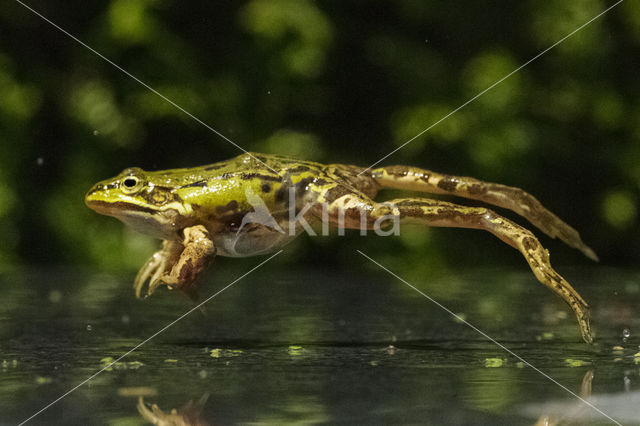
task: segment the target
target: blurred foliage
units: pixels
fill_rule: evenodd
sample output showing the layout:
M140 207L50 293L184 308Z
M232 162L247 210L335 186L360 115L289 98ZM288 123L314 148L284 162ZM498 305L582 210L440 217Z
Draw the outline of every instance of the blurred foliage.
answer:
M369 165L401 145L602 11L609 3L601 0L497 2L376 1L360 2L293 0L182 3L172 0L69 1L61 8L50 2L33 0L29 4L102 54L247 150L276 153L323 161ZM239 151L187 115L17 3L9 2L0 12L0 233L0 270L23 264L80 263L106 269L135 270L158 244L127 229L114 220L93 214L83 204L83 195L93 183L134 165L152 169L194 166L235 156ZM640 82L636 79L640 36L640 3L627 1L445 120L385 160L385 164L408 164L523 187L577 228L606 264L635 265L640 247L640 227L637 214L640 182ZM462 230L415 230L396 238L361 237L354 232L345 238L320 238L291 245L290 262L352 263L354 248L362 248L387 265L404 270L408 280L465 264L514 263L526 268L519 256L489 235ZM555 259L567 262L585 262L573 251L543 237Z
M202 124L209 125L247 150L287 155L318 161L370 165L402 145L384 164L405 164L523 187L578 230L606 264L635 267L640 253L640 81L637 77L640 49L640 3L628 0L485 93L489 87L611 5L605 0L494 2L415 0L351 2L320 0L254 0L235 2L156 0L114 0L50 2L31 0L27 3L114 63L107 62L16 2L7 2L0 14L0 272L21 266L75 264L110 272L133 274L160 243L84 207L83 195L95 183L131 166L154 169L196 166L233 157L241 152ZM531 302L534 277L493 274L495 281L462 277L466 266L507 265L528 270L520 255L489 234L467 230L408 228L398 237L361 236L355 230L344 237L300 237L256 278L256 291L229 291L206 324L198 317L185 329L220 342L242 330L245 336L276 324L277 341L314 341L339 312L354 316L374 334L354 338L369 342L410 329L402 323L407 311L420 312L420 330L448 330L439 311L424 312L426 301L403 288L323 294L324 303L300 303L299 276L282 279L284 266L311 266L326 271L343 266L359 274L344 280L375 285L380 269L354 252L358 248L417 286L429 286L429 296L470 316L483 330L523 332L523 311L554 322L552 330L575 337L575 324L559 301L547 293L548 305ZM176 298L157 298L153 305L118 296L121 282L111 274L93 274L89 282L54 273L37 277L22 272L10 275L9 302L0 306L5 317L25 318L29 321L5 321L3 329L16 329L16 336L65 336L63 348L45 353L83 359L87 342L85 321L99 330L100 321L133 324L129 330L93 335L111 351L122 351L121 337L143 335L182 308ZM464 373L463 400L483 412L501 412L526 394L513 369L484 369ZM257 259L220 259L215 280L226 284L257 263ZM301 406L322 422L328 417L321 400L297 396L285 401L285 412L298 413ZM557 263L589 264L579 253L537 233ZM63 320L54 333L30 320L42 312ZM242 393L243 384L221 369L226 380L218 391ZM628 320L625 309L613 308L611 318L599 327L616 327ZM322 283L341 284L341 279L329 273L305 284L324 291ZM190 384L170 387L182 392L194 383L190 375L179 376ZM379 199L394 198L398 191L383 191ZM522 218L505 211L505 215L531 228ZM424 402L422 390L408 406ZM302 307L280 316L283 306ZM612 290L599 285L601 300ZM75 311L81 328L66 316ZM255 312L262 312L269 321L256 321ZM280 383L279 372L264 383ZM634 297L620 293L631 306ZM265 420L280 421L276 412ZM151 87L175 103L162 99Z

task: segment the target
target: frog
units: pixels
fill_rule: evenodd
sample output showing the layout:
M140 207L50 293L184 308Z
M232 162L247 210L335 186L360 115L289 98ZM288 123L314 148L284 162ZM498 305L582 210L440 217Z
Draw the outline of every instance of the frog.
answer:
M594 261L599 260L594 251L583 242L578 232L545 207L532 195L519 188L463 176L444 174L412 166L394 165L369 168L345 164L326 164L278 155L247 152L231 159L202 166L155 171L145 171L138 167L129 167L114 177L95 184L85 195L86 205L98 213L115 217L136 230L162 240L162 247L144 263L133 282L137 298L147 298L160 286L181 290L190 297L197 299L196 283L216 256L243 257L267 254L279 250L304 231L311 232L318 223L340 229L386 229L399 223L433 227L469 228L487 231L521 253L537 280L566 302L575 314L582 337L588 343L593 343L588 304L580 295L551 265L548 251L530 230L484 206L467 206L440 199L443 195L470 199L515 212L551 238L557 238ZM374 200L379 191L386 188L438 195L434 198L411 196L384 201Z

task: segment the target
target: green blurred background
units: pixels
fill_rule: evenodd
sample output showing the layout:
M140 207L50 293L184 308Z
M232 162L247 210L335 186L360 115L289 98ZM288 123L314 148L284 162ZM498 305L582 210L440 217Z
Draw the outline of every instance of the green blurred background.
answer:
M598 0L560 1L373 1L363 2L284 0L219 1L133 0L47 2L31 0L31 6L247 150L281 154L312 160L370 165L612 4ZM14 1L0 8L0 271L28 265L76 264L107 271L135 271L159 243L137 234L113 219L100 216L85 207L82 198L91 185L130 166L157 169L193 166L234 157L240 151ZM522 187L579 230L606 265L635 266L640 248L638 209L640 178L640 3L628 0L390 157L383 164L405 164ZM405 279L475 265L516 265L527 268L519 254L485 232L414 228L397 238L362 237L355 232L345 237L301 237L280 262L336 265L352 263L358 247L391 268L405 266ZM580 254L537 233L556 263L589 264Z

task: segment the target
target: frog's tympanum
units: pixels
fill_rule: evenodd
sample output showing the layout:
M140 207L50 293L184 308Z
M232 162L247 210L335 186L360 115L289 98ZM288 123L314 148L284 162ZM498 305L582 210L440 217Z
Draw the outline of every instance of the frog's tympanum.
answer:
M466 197L515 211L551 237L558 237L567 244L582 251L589 258L597 260L595 253L582 242L578 232L541 205L538 200L521 189L477 180L473 178L446 175L409 166L390 166L371 169L341 164L323 164L255 153L246 153L230 160L199 167L148 172L137 168L128 168L115 177L96 184L86 195L86 204L99 213L114 216L138 231L163 239L163 246L143 266L135 280L136 296L149 295L161 284L195 294L194 283L216 255L239 257L263 254L277 250L311 225L320 222L344 229L369 229L389 227L392 222L413 223L430 226L483 229L490 232L522 253L538 280L567 302L576 314L584 340L592 343L588 305L566 280L551 267L548 252L530 231L484 207L467 207L429 198L400 198L381 203L373 200L379 189L389 188Z

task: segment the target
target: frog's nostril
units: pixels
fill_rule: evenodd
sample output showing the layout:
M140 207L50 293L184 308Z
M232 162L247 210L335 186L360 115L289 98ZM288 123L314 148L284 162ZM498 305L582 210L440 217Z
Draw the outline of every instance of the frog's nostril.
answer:
M103 186L101 185L96 185L90 189L85 196L85 201L90 201L93 194L94 194L99 191L103 190Z

